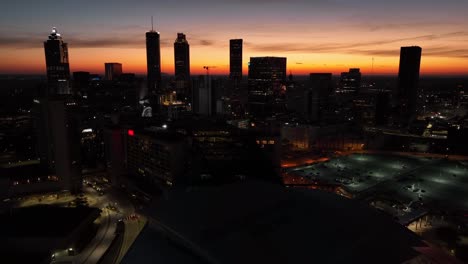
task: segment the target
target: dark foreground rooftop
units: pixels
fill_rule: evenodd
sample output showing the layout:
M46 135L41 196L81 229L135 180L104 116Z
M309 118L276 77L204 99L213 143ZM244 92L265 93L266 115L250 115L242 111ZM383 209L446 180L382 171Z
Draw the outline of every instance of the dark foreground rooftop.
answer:
M324 192L294 188L290 189L277 185L259 182L243 182L214 187L202 187L183 190L174 190L167 194L162 200L155 202L150 210L150 224L125 257L122 263L177 263L179 258L185 259L184 263L402 263L410 259L425 257L416 249L428 247L416 235L394 221L390 217L357 202Z
M96 208L80 207L70 208L51 206L33 206L35 207L14 208L0 214L0 263L50 263L50 257L52 252L59 249L64 249L74 245L79 247L80 243L89 231L89 229L93 222L100 215L100 210Z

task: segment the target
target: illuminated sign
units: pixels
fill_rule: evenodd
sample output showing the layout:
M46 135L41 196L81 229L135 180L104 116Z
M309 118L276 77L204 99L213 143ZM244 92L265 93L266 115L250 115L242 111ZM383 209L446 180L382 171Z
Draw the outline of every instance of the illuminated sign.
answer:
M84 129L83 128L82 133L92 133L93 131L93 129L91 128L87 128L89 129Z

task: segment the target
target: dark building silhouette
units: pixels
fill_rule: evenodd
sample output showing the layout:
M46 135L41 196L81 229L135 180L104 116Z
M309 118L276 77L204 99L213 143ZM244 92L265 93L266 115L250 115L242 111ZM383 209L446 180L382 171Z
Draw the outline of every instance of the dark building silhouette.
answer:
M286 58L280 57L251 57L250 59L248 77L248 100L249 110L251 114L258 117L271 115L275 113L284 111L286 104L286 88L285 84L286 78Z
M177 91L177 95L178 99L188 103L191 99L190 85L190 62L189 45L186 39L186 35L182 33L178 33L177 38L174 43L174 54L175 76L175 90Z
M231 39L230 42L230 79L233 80L238 81L242 80L242 67L243 45L243 40L241 39Z
M341 91L343 93L358 93L360 89L361 83L361 73L359 68L353 68L349 69L349 72L342 72L340 81Z
M83 93L87 92L87 91L89 87L91 76L89 72L80 71L78 72L73 72L73 87L74 93L79 93L77 92Z
M390 97L389 93L385 92L378 92L376 100L375 125L380 126L382 126L387 125L388 121L390 105Z
M186 39L186 35L182 33L178 33L177 38L174 44L175 74L175 80L190 81L190 62L189 45Z
M411 47L401 47L400 58L398 81L398 92L397 96L398 102L398 108L399 118L402 125L406 125L412 121L416 116L418 92L418 88L420 68L421 56L422 51L421 47L413 46Z
M48 40L44 42L44 46L46 63L48 86L48 94L71 94L70 83L70 73L68 55L68 47L67 43L63 42L62 37L54 26L51 33L48 38Z
M60 96L36 99L34 109L37 123L36 127L38 139L38 153L42 165L54 172L63 189L69 190L73 193L79 192L82 184L81 173L81 165L80 142L81 136L79 114L79 109L76 102L70 97Z
M105 63L105 80L112 81L118 80L119 77L122 73L122 64L113 62L114 63Z
M332 91L332 73L310 73L310 79L309 88L306 92L306 116L307 120L311 122L316 123L323 121L323 117L329 102L329 98Z
M161 71L161 64L160 41L160 33L153 30L146 32L146 46L147 68L148 92L149 95L154 95L160 93Z

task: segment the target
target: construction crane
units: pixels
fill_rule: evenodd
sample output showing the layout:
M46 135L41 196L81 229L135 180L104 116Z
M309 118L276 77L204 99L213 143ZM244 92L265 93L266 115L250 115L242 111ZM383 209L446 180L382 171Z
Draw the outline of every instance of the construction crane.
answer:
M217 66L203 66L203 69L207 70L206 71L207 79L209 76L209 70L213 68L217 68Z

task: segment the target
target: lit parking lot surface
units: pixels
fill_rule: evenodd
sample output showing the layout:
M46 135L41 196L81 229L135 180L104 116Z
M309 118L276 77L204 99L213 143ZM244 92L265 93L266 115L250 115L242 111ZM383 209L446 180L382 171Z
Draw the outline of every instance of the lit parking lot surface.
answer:
M288 169L288 173L305 178L318 184L331 184L338 185L356 196L364 194L380 194L384 193L393 194L395 199L407 202L416 201L431 202L464 210L468 209L468 163L459 161L421 157L417 157L377 154L353 154L348 156L335 158L326 162Z

